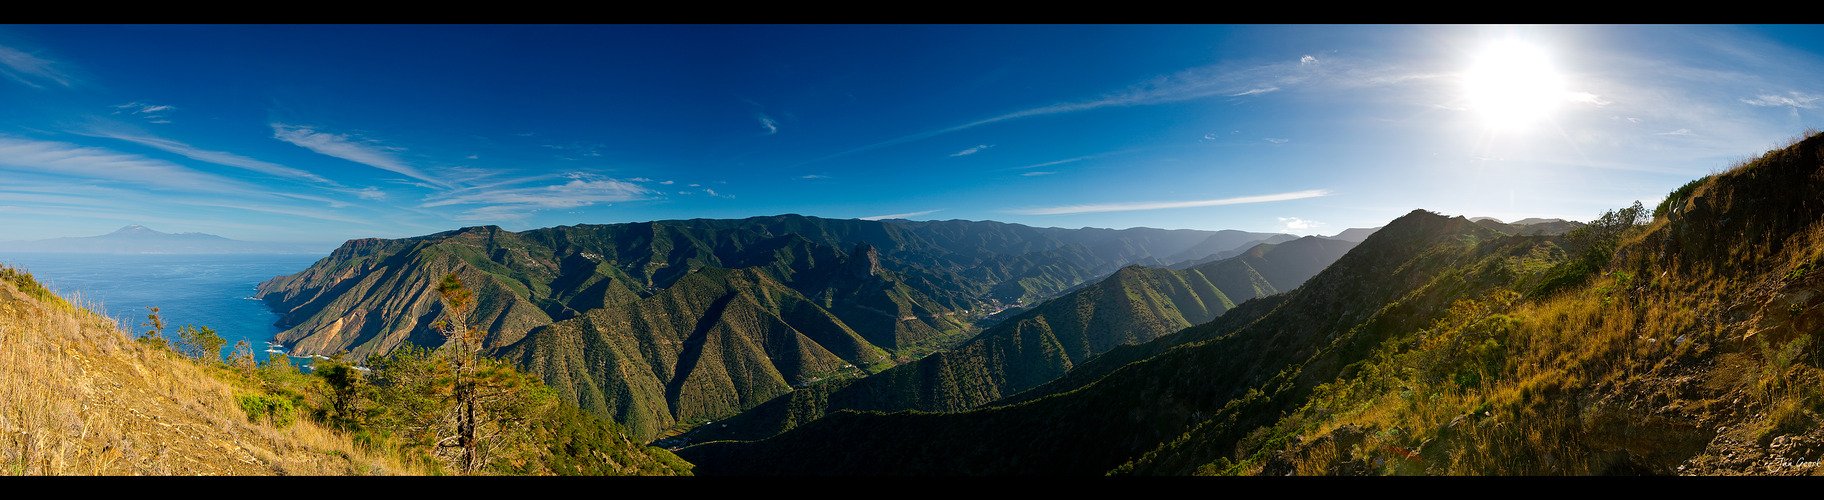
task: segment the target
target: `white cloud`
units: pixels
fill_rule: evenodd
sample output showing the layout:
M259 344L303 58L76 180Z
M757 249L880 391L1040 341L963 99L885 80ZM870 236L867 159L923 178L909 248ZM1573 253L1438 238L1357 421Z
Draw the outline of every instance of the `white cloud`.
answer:
M917 212L882 215L863 217L858 218L861 220L873 221L887 219L901 219L919 216L940 211L944 209L936 209Z
M1028 172L1020 174L1023 176L1036 176L1056 174L1058 172L1050 171L1037 171L1033 172Z
M385 148L357 141L348 135L319 132L308 126L294 126L275 122L270 124L274 131L274 138L297 145L318 153L351 161L390 171L446 188L452 187L449 183L426 174L413 167L402 162Z
M1276 144L1282 144L1286 143L1290 141L1289 139L1279 138L1263 138L1263 140Z
M1767 107L1778 106L1785 106L1797 108L1811 109L1815 106L1815 102L1824 98L1824 96L1813 95L1795 91L1791 91L1789 96L1770 94L1759 95L1755 100L1743 99L1741 101L1750 105Z
M992 147L992 145L977 145L977 146L966 149L950 155L951 157L970 155Z
M629 201L645 199L654 192L624 181L603 178L590 180L573 179L564 184L508 189L496 189L476 191L471 193L423 203L419 207L431 207L462 204L502 205L521 205L540 208L570 208L600 203Z
M60 71L53 67L56 63L49 61L10 47L0 46L0 72L23 84L36 88L43 88L39 84L34 82L32 78L48 80L65 87L71 87L70 79Z
M1316 221L1302 219L1297 217L1279 217L1278 220L1286 225L1282 230L1283 232L1300 235L1307 235L1314 234L1314 230L1325 225L1325 223Z
M1279 87L1268 87L1266 88L1256 88L1232 94L1228 94L1229 97L1235 97L1248 95L1261 94L1272 92L1279 90Z
M631 182L649 182L653 180L649 178L639 177L634 178L626 179Z
M658 182L658 184L663 185L669 185L674 184L675 181L669 180L664 180L666 181L662 181Z
M335 222L369 225L376 225L375 221L357 217L344 217L322 210L284 208L245 203L231 204L208 199L198 199L194 200L180 200L176 202L189 205L225 208L243 211L253 211L293 216ZM333 208L347 205L319 198L290 195L283 193L271 193L283 196L329 202Z
M114 106L118 108L130 110L134 114L149 114L174 109L176 107L169 105L155 105L143 103L135 101L130 103Z
M827 175L813 174L809 174L798 177L801 179L826 179L830 177Z
M310 181L334 186L339 184L307 171L225 152L202 150L183 143L157 137L130 135L112 132L94 132L97 136L127 141L155 148L201 161L244 169L280 177Z
M1296 192L1207 200L1155 202L1134 202L1078 205L1042 208L1009 210L1006 212L1025 215L1050 215L1162 209L1212 206L1283 201L1324 196L1329 194L1329 190L1308 190Z
M1300 58L1300 65L1316 63L1318 60L1314 57L1310 55L1305 55Z
M1689 129L1682 128L1680 129L1668 132L1664 132L1655 134L1656 135L1675 135L1688 136L1693 134Z
M83 177L103 182L121 182L185 192L205 191L234 193L260 190L255 187L235 180L199 171L166 161L104 149L59 142L18 139L0 136L0 168L38 172L50 175Z
M137 115L151 123L163 124L172 122L167 117L166 111L176 110L175 106L165 105L155 105L137 102L113 106L116 108L127 110L130 115ZM113 113L118 115L122 111L117 111Z
M757 113L756 116L760 123L760 124L766 131L763 135L772 135L778 132L778 122L763 113Z

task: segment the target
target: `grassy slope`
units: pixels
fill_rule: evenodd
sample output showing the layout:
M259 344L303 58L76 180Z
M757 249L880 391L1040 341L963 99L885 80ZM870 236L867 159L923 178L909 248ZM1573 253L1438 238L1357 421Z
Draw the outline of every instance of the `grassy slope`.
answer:
M7 474L80 475L424 475L448 472L355 444L361 440L308 418L329 398L319 379L286 367L235 369L218 362L201 363L146 343L132 341L108 319L75 306L45 290L23 271L0 267L0 434L0 465ZM690 466L664 450L649 448L575 408L558 405L553 417L531 422L535 449L544 450L538 459L517 461L522 472L543 474L688 475ZM250 419L242 399L251 395L284 400L298 405L286 423Z
M249 390L171 352L134 342L110 320L64 301L30 281L29 275L11 268L0 273L0 344L0 436L0 470L7 474L58 475L311 475L424 474L424 470L372 455L353 445L349 438L305 420L278 430L269 425L249 423L233 397Z
M1675 191L1650 224L1627 233L1615 250L1602 252L1592 273L1549 294L1509 295L1455 303L1430 326L1392 337L1348 375L1322 386L1304 407L1253 431L1258 439L1242 443L1231 456L1189 453L1201 436L1188 435L1173 453L1183 460L1143 459L1135 471L1230 473L1629 474L1818 474L1824 441L1821 351L1817 342L1824 315L1824 197L1823 135L1811 137Z

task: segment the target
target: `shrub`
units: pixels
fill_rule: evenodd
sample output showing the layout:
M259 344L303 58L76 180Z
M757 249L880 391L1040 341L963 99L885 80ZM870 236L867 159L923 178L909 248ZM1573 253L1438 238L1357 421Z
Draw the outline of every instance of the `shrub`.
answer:
M284 397L252 394L236 395L240 407L247 415L250 422L258 422L265 418L275 427L282 429L290 425L295 419L295 407L291 400Z

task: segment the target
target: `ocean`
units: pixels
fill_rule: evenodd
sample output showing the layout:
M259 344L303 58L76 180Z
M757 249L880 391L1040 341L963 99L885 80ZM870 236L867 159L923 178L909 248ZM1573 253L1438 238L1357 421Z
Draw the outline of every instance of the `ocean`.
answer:
M207 326L225 339L224 356L241 339L251 343L258 359L265 360L269 349L280 349L271 342L281 330L273 324L280 318L261 301L252 298L257 284L273 277L303 271L323 255L290 254L134 255L54 253L0 253L0 263L31 272L38 282L76 304L117 319L122 329L134 335L144 332L149 307L159 307L167 338L175 338L180 325ZM294 365L302 363L304 358L293 358Z

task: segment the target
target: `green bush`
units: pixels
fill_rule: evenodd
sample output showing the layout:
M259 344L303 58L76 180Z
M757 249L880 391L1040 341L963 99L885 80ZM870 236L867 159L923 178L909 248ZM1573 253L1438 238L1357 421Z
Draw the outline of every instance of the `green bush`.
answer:
M247 415L250 422L260 422L263 418L268 420L273 426L282 429L289 426L295 419L296 411L291 399L277 396L250 394L243 394L236 397L240 407Z

